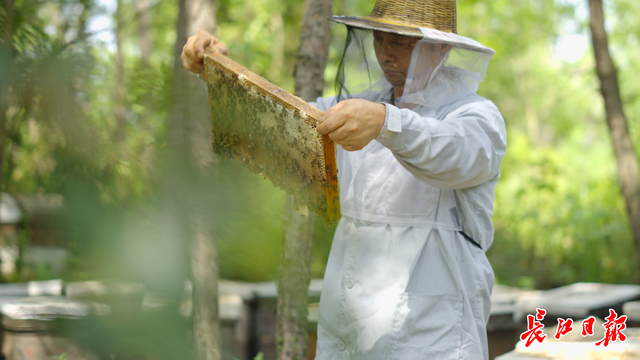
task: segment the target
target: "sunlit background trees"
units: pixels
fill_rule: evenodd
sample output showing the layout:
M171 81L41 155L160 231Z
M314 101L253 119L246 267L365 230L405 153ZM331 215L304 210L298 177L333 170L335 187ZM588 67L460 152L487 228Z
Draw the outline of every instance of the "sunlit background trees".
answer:
M159 289L189 278L189 241L167 240L166 174L180 175L206 187L207 216L218 243L221 278L259 282L276 278L285 223L286 194L231 160L219 158L194 139L193 144L205 169L196 175L167 161L169 124L178 2L153 0L6 0L0 10L0 190L18 196L26 194L61 195L64 203L51 227L58 230L59 245L70 251L62 273L25 262L33 233L27 217L14 236L4 236L3 245L21 249L15 273L2 274L5 281L62 277L67 280L112 279L139 281ZM507 121L509 146L496 192L494 222L496 229L494 244L488 251L498 283L543 289L580 281L638 283L637 257L616 175L616 167L590 47L587 1L567 0L492 1L458 0L459 33L476 39L497 51L479 93L495 102ZM293 74L305 2L285 0L220 0L216 2L217 36L229 45L229 53L236 61L293 93ZM633 139L640 144L639 55L640 26L635 17L640 11L640 2L629 0L605 1L610 47L619 69L622 95ZM315 225L312 276L322 278L334 229L318 221ZM333 81L345 35L341 26L332 25L333 40L326 72L325 96L333 94ZM334 14L367 15L374 1L334 1ZM195 196L186 190L172 193L175 198ZM197 130L207 137L207 123ZM179 204L193 204L193 198Z

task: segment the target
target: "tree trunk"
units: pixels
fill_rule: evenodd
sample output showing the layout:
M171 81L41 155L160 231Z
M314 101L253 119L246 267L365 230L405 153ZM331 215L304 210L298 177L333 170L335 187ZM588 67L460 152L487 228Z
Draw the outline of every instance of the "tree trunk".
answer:
M116 52L115 59L114 98L115 106L114 113L116 120L116 127L113 133L113 139L116 144L123 142L125 137L126 119L125 120L126 106L126 89L124 83L124 59L123 51L124 29L124 16L123 1L119 0L117 2L117 9L115 15L115 21L116 25L115 30Z
M217 360L221 358L218 312L218 281L217 248L209 208L206 204L185 203L183 199L197 199L201 197L198 193L208 190L201 186L201 179L211 172L215 164L210 143L210 118L207 94L203 84L192 74L183 69L180 57L182 49L189 35L193 35L199 30L207 30L213 32L215 25L215 12L212 0L179 0L179 14L175 52L174 79L169 124L168 172L165 193L168 199L169 212L182 212L187 215L180 215L184 222L184 227L189 229L191 241L191 270L193 286L193 326L194 350L197 359L208 360Z
M217 250L215 238L204 214L197 213L193 215L193 236L191 248L191 267L193 287L193 331L195 352L198 360L216 360L221 359L220 348L220 341L218 295L218 275L219 275Z
M607 36L604 26L604 18L602 0L589 0L590 10L590 24L597 71L601 84L601 90L605 104L608 124L617 161L619 183L624 197L638 258L638 263L640 267L640 181L637 157L635 152L633 143L628 130L627 121L623 108L617 77L617 70L609 53Z
M278 288L279 292L277 310L278 321L277 332L277 356L279 360L307 359L308 338L307 329L308 290L310 277L314 216L304 217L297 214L294 209L293 198L288 196L287 208L288 224L284 240ZM299 47L296 55L295 80L295 93L306 101L312 101L323 94L324 83L324 70L327 62L330 35L328 17L331 16L332 0L307 0Z
M86 47L89 45L86 43L87 35L87 22L91 16L91 12L92 2L89 0L81 0L78 2L82 5L83 9L78 19L78 38L80 43L82 43L82 46Z
M288 223L284 239L278 287L277 315L278 319L277 330L277 359L282 360L307 360L308 336L307 332L308 292L310 280L310 272L314 218L313 213L307 217L297 214L294 208L293 196L288 195L286 211L288 215Z
M191 130L190 143L190 150L197 165L202 171L211 171L215 165L216 159L211 147L211 118L208 95L204 83L191 74L188 78L189 83L190 105L190 111L191 117L190 126ZM201 30L205 30L213 34L215 33L215 11L214 0L189 0L189 12L190 20L188 24L188 35L194 35Z
M151 27L151 15L149 7L149 0L137 0L138 22L138 36L141 53L141 57L143 64L147 64L149 59L152 47L152 40L149 34L149 31Z
M307 0L304 21L302 28L300 43L296 56L295 77L295 93L305 101L315 101L317 97L322 96L324 85L324 72L328 58L330 38L330 30L328 18L332 15L332 0Z
M212 221L206 206L192 206L192 224L194 244L192 244L192 277L194 292L193 302L194 308L194 320L193 327L195 348L198 359L209 360L216 360L221 358L220 342L220 333L218 315L218 282L219 274L217 254L217 243L213 232ZM189 98L189 140L191 157L195 165L195 170L199 178L205 177L214 170L215 160L211 146L211 120L208 103L208 95L201 80L190 73L187 79ZM215 13L214 0L187 0L188 21L187 25L188 35L193 35L202 29L214 34L215 26ZM196 188L201 192L209 192L205 185Z
M12 79L13 60L14 54L13 42L14 26L16 15L13 6L15 0L4 0L4 5L6 13L5 21L2 25L2 43L0 43L0 66L3 70L4 74L0 74L0 191L4 190L5 186L4 181L4 172L3 174L6 142L8 136L7 131L7 113L9 106L9 90L11 85Z

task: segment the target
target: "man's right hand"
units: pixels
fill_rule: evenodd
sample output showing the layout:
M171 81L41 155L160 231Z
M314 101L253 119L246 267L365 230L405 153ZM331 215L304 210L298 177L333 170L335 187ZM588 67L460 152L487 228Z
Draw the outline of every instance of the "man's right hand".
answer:
M189 37L181 55L183 66L188 71L198 74L202 74L204 71L204 49L210 46L212 46L221 53L226 56L228 52L228 46L212 35L205 31L199 31L196 35Z

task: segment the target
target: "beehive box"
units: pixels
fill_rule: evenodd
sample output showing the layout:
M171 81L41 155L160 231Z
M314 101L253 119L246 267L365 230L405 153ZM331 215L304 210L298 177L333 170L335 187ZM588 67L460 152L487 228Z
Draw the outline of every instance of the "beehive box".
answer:
M205 52L205 64L212 120L213 148L216 153L239 160L250 170L261 175L294 197L296 210L304 215L311 211L325 220L326 224L335 223L340 217L340 212L334 142L318 133L316 129L323 112L234 62L214 49L208 48Z

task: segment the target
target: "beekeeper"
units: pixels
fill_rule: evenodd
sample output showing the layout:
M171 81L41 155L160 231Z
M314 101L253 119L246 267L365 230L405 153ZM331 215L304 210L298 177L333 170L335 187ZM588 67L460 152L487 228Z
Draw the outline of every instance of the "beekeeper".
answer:
M358 359L366 360L463 359L488 359L486 327L490 312L490 298L494 280L493 272L485 254L493 239L492 213L495 187L500 176L500 163L506 149L506 132L503 118L493 103L476 94L494 51L468 38L456 34L456 0L377 0L369 17L332 16L330 20L347 25L348 35L337 78L338 96L318 99L314 105L325 112L317 131L328 135L339 145L337 154L342 218L336 230L324 278L318 327L317 360ZM213 45L226 54L226 46L208 34L202 32L189 39L183 54L184 67L194 72L201 72L204 47Z

